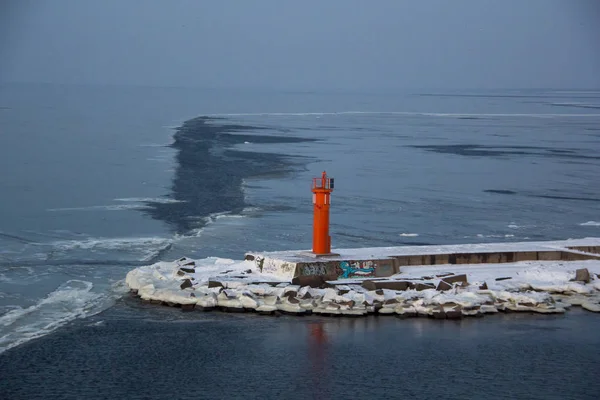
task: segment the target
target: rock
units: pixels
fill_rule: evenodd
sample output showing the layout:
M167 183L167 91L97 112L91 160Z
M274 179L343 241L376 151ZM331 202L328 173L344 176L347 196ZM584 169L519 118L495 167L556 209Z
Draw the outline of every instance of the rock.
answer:
M455 283L468 283L466 274L459 274L461 275L448 276L443 279L446 282L450 284Z
M581 269L577 269L576 272L576 277L575 275L574 281L578 281L588 283L590 282L590 276L589 272L587 268L583 268Z
M468 316L480 316L484 315L480 313L480 306L476 305L476 306L467 307L463 307L461 312L462 312L463 315Z
M179 271L186 273L195 273L195 269L193 268L189 268L181 267L180 266Z
M181 283L180 287L182 290L193 286L191 281L190 279L186 279Z
M314 288L319 288L325 285L325 280L323 276L309 275L311 276L299 276L292 279L291 283L292 285L307 286Z
M362 282L361 286L365 289L369 291L372 291L377 289L376 284L375 286L375 281L370 280L366 280Z
M248 269L244 271L247 275L248 274L252 273L252 270L250 269Z
M403 291L407 290L410 286L410 283L406 281L374 281L375 287L378 289L386 289L398 291Z
M183 264L181 264L181 266L188 267L195 267L195 261L191 261Z
M179 276L184 276L185 274L183 271L179 270L178 270L176 274Z
M435 289L435 285L431 283L417 283L415 284L415 288L418 292L419 291L430 289Z
M195 304L182 304L181 307L182 311L191 311L195 308Z
M482 290L488 290L488 287L486 282L485 282L481 285L480 285L479 289Z
M441 278L449 276L454 275L454 273L442 273L444 274L439 274L435 275L436 277Z
M446 319L446 313L442 307L437 307L432 311L431 316L435 319Z
M356 303L352 300L347 300L349 301L341 301L337 303L341 306L345 306L349 308L352 308L355 304Z
M291 294L286 294L287 300L287 301L292 304L297 304L301 302L297 299L296 300L295 294L289 293Z
M496 281L500 281L505 280L512 279L512 277L500 277L495 279Z
M396 310L396 316L401 319L412 318L417 317L417 312L414 307L410 306L411 307L397 307Z
M440 291L444 291L449 290L453 288L452 285L451 285L443 280L441 280L438 285L436 289L436 290Z
M462 307L459 305L457 305L450 309L445 309L446 318L449 319L462 319L463 316L462 311Z
M217 281L209 280L208 284L208 288L219 287L224 287L224 286L221 282Z

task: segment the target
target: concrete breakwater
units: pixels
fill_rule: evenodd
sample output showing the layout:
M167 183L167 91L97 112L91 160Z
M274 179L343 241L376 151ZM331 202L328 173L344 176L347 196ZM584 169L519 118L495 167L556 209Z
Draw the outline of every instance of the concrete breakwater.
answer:
M304 276L321 276L328 280L355 278L376 278L387 277L400 273L403 267L414 266L481 264L506 264L525 261L567 261L600 260L600 239L587 238L585 239L559 241L474 244L435 246L411 246L345 249L335 250L339 255L331 257L316 257L309 252L290 251L270 252L250 252L245 255L245 260L253 261L257 269L265 273L272 274L283 279L291 279Z
M525 311L543 313L561 313L576 304L589 311L600 312L600 239L590 238L570 241L441 246L405 247L335 250L340 256L316 258L301 252L248 253L244 261L216 259L192 260L185 257L170 263L163 262L135 269L128 274L126 281L131 290L144 301L206 311L216 309L231 312L253 311L265 314L288 313L298 315L316 314L357 316L370 314L395 315L400 317L425 316L443 319L475 316L503 311Z

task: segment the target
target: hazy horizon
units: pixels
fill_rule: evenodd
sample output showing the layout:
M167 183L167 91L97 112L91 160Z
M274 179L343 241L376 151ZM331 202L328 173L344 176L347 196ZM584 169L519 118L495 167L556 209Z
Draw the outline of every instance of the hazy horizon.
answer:
M281 2L270 0L252 2L144 1L17 1L9 0L0 4L0 82L10 82L163 87L193 87L215 89L249 88L300 91L363 91L550 88L555 89L600 89L600 47L597 43L600 31L596 23L600 14L600 3L593 0L465 1L450 2L439 0L416 2L382 0L374 3L352 0Z

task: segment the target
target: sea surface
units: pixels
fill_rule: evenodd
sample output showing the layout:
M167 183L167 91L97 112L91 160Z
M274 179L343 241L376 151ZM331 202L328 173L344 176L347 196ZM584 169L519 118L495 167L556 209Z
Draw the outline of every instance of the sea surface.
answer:
M402 92L290 92L267 90L11 84L0 86L0 398L214 398L227 397L357 398L390 397L595 398L600 385L595 378L600 316L574 310L563 316L504 315L457 322L385 318L333 319L190 313L142 305L128 294L123 282L126 273L137 266L184 256L240 259L249 250L309 249L311 245L311 178L325 170L337 180L332 199L331 231L333 247L348 247L544 240L600 236L600 90L417 90Z

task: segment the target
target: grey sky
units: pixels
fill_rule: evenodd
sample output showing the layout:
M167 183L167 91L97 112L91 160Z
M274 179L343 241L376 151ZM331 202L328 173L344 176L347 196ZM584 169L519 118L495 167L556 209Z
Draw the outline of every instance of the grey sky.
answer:
M110 0L0 1L0 80L7 81L231 87L244 86L299 89L332 88L337 89L402 88L428 87L441 88L600 87L600 0L413 0L302 0L134 1Z

